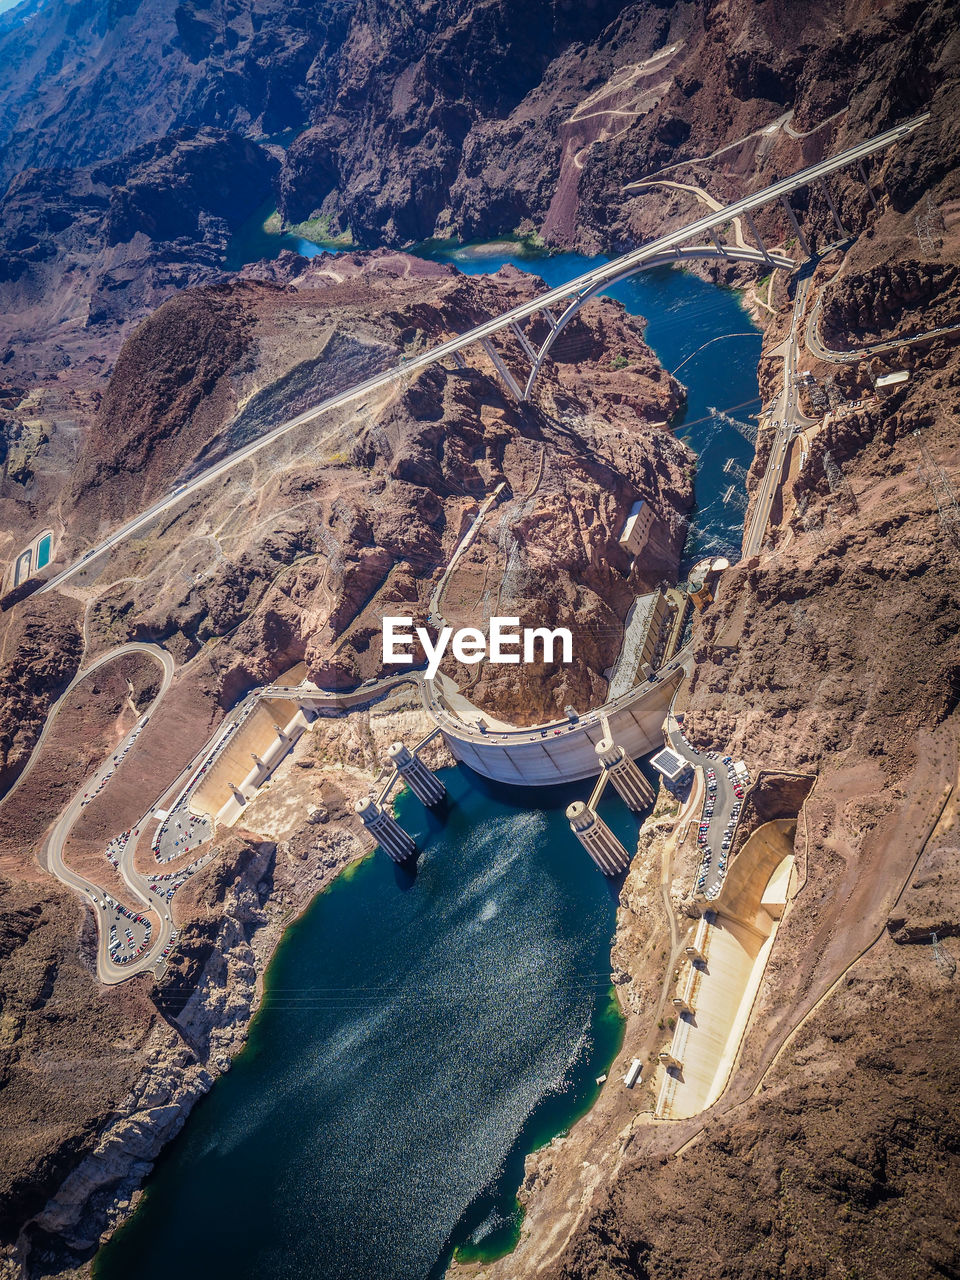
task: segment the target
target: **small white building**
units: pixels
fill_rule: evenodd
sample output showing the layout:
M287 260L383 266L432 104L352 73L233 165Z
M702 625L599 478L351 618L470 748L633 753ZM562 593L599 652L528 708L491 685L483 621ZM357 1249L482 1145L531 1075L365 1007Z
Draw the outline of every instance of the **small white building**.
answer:
M691 767L688 762L670 748L666 747L650 759L650 764L665 778L671 782L679 781L689 772Z
M633 1088L636 1083L640 1082L640 1079L643 1063L642 1059L634 1058L624 1078L624 1083L627 1088Z
M880 395L889 394L908 381L910 376L909 371L901 369L876 377L875 388Z
M641 498L633 504L619 539L619 545L625 549L630 555L635 556L646 546L654 520L654 514L649 504Z

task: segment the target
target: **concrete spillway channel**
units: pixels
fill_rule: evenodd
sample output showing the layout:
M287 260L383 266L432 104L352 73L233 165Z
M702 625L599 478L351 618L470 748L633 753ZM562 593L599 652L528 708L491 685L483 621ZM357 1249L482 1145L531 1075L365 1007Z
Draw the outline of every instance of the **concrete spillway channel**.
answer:
M714 908L701 916L673 1001L678 1017L671 1045L660 1054L662 1077L655 1112L660 1119L690 1118L712 1105L721 1095L733 1070L784 910L795 885L793 848L796 820L778 820L764 824L750 836L730 870Z

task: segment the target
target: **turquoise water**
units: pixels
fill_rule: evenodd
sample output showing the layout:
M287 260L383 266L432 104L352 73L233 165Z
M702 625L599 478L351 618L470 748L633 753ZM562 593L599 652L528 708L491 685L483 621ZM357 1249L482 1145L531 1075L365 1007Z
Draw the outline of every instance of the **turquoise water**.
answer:
M397 815L423 848L415 876L396 867L380 852L334 883L289 931L268 972L264 1005L252 1028L248 1047L199 1107L158 1165L138 1214L97 1256L96 1280L226 1278L233 1280L427 1280L441 1274L454 1244L480 1257L512 1245L520 1222L515 1198L526 1152L571 1124L596 1098L595 1077L606 1070L620 1043L621 1023L610 1003L609 956L617 889L606 882L571 835L562 808L588 785L540 793L498 788L463 770L445 770L450 800L444 819L431 816L409 794L400 798ZM625 841L635 842L637 822L614 797L601 810Z
M620 301L629 313L647 318L645 337L663 366L687 387L687 404L672 426L697 454L696 503L682 569L707 554L725 554L739 560L744 515L737 503L722 501L731 484L742 494L743 486L722 470L729 458L747 470L753 458L753 444L711 409L725 410L747 424L760 407L756 377L762 338L735 291L719 288L681 270L663 267L647 271L609 289L605 295ZM603 256L536 253L510 242L461 247L434 242L423 247L424 256L451 262L466 275L492 273L507 263L539 276L553 288L609 260Z
M629 313L647 318L645 337L663 366L678 377L687 389L687 402L672 427L697 455L696 502L681 568L682 573L705 554L724 554L738 560L744 520L743 484L722 469L730 459L746 471L752 462L753 445L713 409L725 411L748 425L760 406L756 377L762 337L735 291L719 288L679 269L659 267L610 288L605 295L620 301ZM535 251L511 240L464 246L432 240L412 250L423 257L449 262L468 275L493 273L506 263L541 277L549 287L556 287L609 260L605 257ZM227 252L232 269L261 257L273 257L286 247L310 258L338 248L289 235L268 234L262 228L269 209L262 209L240 231ZM723 501L732 484L740 500Z
M225 268L229 271L238 271L245 265L256 261L277 257L282 250L290 250L307 259L319 256L325 252L336 253L343 251L343 246L326 242L314 241L292 233L266 231L265 225L272 214L276 212L272 202L260 208L240 226L228 244L225 259Z
M44 567L49 563L51 546L51 537L48 535L42 538L38 544L37 551L36 566L37 570Z

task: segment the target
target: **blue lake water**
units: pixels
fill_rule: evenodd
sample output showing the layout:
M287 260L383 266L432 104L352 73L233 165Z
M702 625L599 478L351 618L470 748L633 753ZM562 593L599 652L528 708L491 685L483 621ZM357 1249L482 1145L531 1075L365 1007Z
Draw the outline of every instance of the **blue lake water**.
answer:
M680 269L663 267L644 272L611 288L604 294L621 302L629 313L647 318L645 337L664 367L677 376L687 389L687 403L672 428L698 455L696 502L681 570L707 554L726 554L738 559L743 527L743 483L722 469L729 460L746 470L750 466L754 448L745 436L712 410L719 409L749 425L760 406L757 382L757 370L762 337L734 290L720 288ZM434 241L414 248L415 254L448 262L467 275L491 273L508 263L542 278L549 287L561 285L609 259L603 256L537 252L511 241L466 246ZM233 267L289 249L311 258L337 249L292 236L263 231L269 209L261 209L239 232L228 250L228 264ZM729 502L723 500L733 486Z
M511 1245L520 1222L515 1197L526 1152L571 1124L597 1096L595 1077L605 1071L620 1043L621 1025L610 985L609 958L616 894L571 835L562 808L590 785L536 793L493 786L462 769L442 772L450 794L447 813L438 820L407 793L398 802L398 816L423 849L415 878L379 853L333 884L289 931L268 971L264 1005L252 1028L248 1048L200 1104L157 1168L138 1213L97 1256L96 1280L214 1277L235 1280L426 1280L441 1273L454 1243L480 1256ZM637 820L614 798L601 811L625 842L636 842Z
M342 247L326 243L316 243L300 235L287 232L267 231L268 219L276 212L271 203L260 208L239 227L227 246L225 266L230 271L236 271L251 262L275 257L284 250L289 250L309 259L328 253L342 252Z
M738 560L744 517L736 496L743 493L743 484L722 469L729 459L748 470L753 456L753 445L713 409L720 409L748 425L760 406L756 376L762 338L736 292L718 287L679 269L662 267L642 273L607 290L605 295L620 301L629 313L647 318L645 338L665 368L676 375L687 389L687 404L673 425L675 432L697 453L696 506L684 559L685 568L706 554L727 554ZM541 277L549 287L559 286L609 259L602 256L588 257L571 253L537 255L508 242L459 247L434 243L423 248L428 257L449 261L465 274L491 273L508 263ZM732 483L735 492L727 504L722 500Z

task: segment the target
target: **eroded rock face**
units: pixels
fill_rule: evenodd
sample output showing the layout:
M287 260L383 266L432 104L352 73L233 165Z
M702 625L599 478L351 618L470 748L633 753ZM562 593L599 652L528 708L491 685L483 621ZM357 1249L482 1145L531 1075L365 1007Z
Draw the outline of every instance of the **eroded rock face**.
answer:
M0 133L0 184L27 168L60 168L103 161L179 128L203 125L247 131L257 138L304 126L312 98L323 94L331 56L340 44L354 0L324 0L323 4L261 0L255 12L227 12L218 4L196 0L174 5L158 0L94 0L80 8L68 2L52 4L40 17L0 29L0 58L5 68Z
M828 292L824 302L821 330L828 347L841 350L886 338L892 331L899 337L908 337L952 322L960 306L960 269L953 263L909 260L881 264L866 272L843 276Z
M642 323L599 301L568 329L537 391L537 407L516 405L482 357L465 370L429 369L407 386L387 386L355 415L324 418L264 451L267 469L250 489L244 467L236 472L235 487L196 502L151 534L151 556L168 546L176 563L105 592L88 618L93 633L114 633L123 618L136 618L139 632L201 644L213 635L233 634L218 659L225 696L270 679L301 659L322 688L351 686L381 670L381 617L411 612L425 621L429 595L485 496L502 483L503 496L445 586L442 607L453 623L483 627L492 613L522 616L529 625L570 625L578 634L575 666L483 671L473 693L525 721L596 699L619 649L620 625L637 592L675 574L691 500L692 458L665 425L680 405L681 388L659 368L642 339ZM421 349L533 294L537 283L511 268L491 278L465 279L446 267L384 252L314 260L288 259L233 285L185 292L145 322L124 347L74 479L72 527L91 539L201 467L335 391L398 363L400 351ZM629 508L639 495L650 501L659 518L650 551L634 565L616 543ZM512 337L502 350L518 368L525 355ZM504 581L475 590L488 568ZM546 335L545 321L530 329L535 341ZM475 682L477 672L462 668L456 678ZM270 589L283 572L283 591Z
M221 859L191 885L177 962L150 995L162 1017L153 1016L129 1063L130 1091L103 1117L94 1141L77 1146L87 1153L39 1210L27 1230L27 1244L59 1255L62 1267L92 1252L105 1228L123 1214L163 1146L179 1132L195 1101L207 1091L218 1073L218 1060L228 1061L243 1040L256 999L255 951L250 939L268 923L259 887L272 870L275 848L274 844L235 837L228 839ZM109 993L113 1003L130 999L126 986ZM134 984L146 994L146 979Z
M268 197L276 162L266 150L236 135L209 128L177 131L112 161L77 170L28 170L15 177L0 203L0 346L5 347L7 375L19 370L36 379L38 362L56 370L93 360L86 376L94 377L111 362L127 329L176 290L220 274L231 232Z
M98 990L92 962L94 951L86 932L94 927L75 898L35 870L7 865L0 881L0 989L4 1013L4 1033L0 1041L0 1094L6 1137L0 1158L0 1242L12 1244L24 1222L41 1208L108 1121L116 1103L138 1078L144 1048L156 1023L156 1011L149 999L147 982L139 980L113 990Z
M39 735L50 706L77 672L83 651L79 612L74 602L53 596L43 596L15 606L0 616L0 629L9 659L0 668L0 787L5 791L25 764Z

